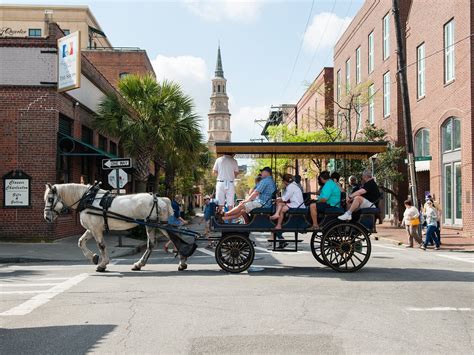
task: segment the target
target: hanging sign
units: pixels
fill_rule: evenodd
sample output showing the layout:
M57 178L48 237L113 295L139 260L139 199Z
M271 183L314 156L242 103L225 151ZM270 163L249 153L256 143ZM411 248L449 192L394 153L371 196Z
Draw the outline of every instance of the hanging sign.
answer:
M81 67L80 37L80 32L78 31L57 40L58 46L58 92L62 92L80 87Z
M31 207L31 177L26 174L20 170L15 170L3 176L4 202L4 208L24 208Z

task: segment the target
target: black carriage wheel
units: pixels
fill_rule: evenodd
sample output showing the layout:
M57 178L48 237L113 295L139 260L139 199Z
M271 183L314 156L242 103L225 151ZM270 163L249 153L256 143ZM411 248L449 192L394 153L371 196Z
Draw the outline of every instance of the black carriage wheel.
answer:
M353 272L359 270L366 264L370 257L371 251L371 243L368 233L361 227L353 223L348 222L346 223L339 223L330 227L325 231L321 241L321 247L322 257L326 264L336 271L343 272Z
M310 243L311 251L315 259L320 263L324 265L327 265L325 261L323 259L321 251L321 246L322 232L313 232Z
M223 236L218 243L215 250L215 257L218 264L225 271L233 273L239 273L248 269L251 265L254 259L255 253L254 247L251 241L248 237L236 234Z

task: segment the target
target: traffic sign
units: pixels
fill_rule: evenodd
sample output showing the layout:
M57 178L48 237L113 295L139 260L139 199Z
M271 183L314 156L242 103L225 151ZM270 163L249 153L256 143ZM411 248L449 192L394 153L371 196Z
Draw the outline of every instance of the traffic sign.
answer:
M111 186L115 189L120 189L124 187L127 184L128 180L128 176L126 172L124 170L120 169L115 169L109 173L108 177L108 181Z
M118 168L131 168L132 166L132 159L130 158L119 158L115 159L103 159L102 162L102 169L106 170Z

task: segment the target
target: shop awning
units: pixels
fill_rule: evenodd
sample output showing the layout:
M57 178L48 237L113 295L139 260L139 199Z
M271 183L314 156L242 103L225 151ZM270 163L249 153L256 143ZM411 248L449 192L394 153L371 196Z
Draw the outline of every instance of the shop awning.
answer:
M117 156L113 154L100 149L78 139L64 133L58 132L58 148L60 156L94 156L112 158L117 158Z

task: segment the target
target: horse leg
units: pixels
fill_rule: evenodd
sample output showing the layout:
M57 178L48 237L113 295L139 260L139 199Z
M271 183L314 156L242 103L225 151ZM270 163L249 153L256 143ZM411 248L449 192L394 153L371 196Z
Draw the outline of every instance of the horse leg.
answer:
M87 241L93 238L93 234L88 230L86 230L84 234L80 237L78 241L78 245L81 249L85 257L89 260L96 265L98 264L99 257L97 254L93 254L92 251L87 248Z
M107 252L106 247L105 241L103 237L103 231L101 230L95 230L93 234L100 252L101 256L101 261L99 265L97 266L96 271L100 272L104 272L105 271L110 259Z
M137 262L133 264L132 271L140 271L143 266L145 266L150 256L155 245L156 237L156 231L152 228L146 227L147 235L147 248L145 252L142 256Z

